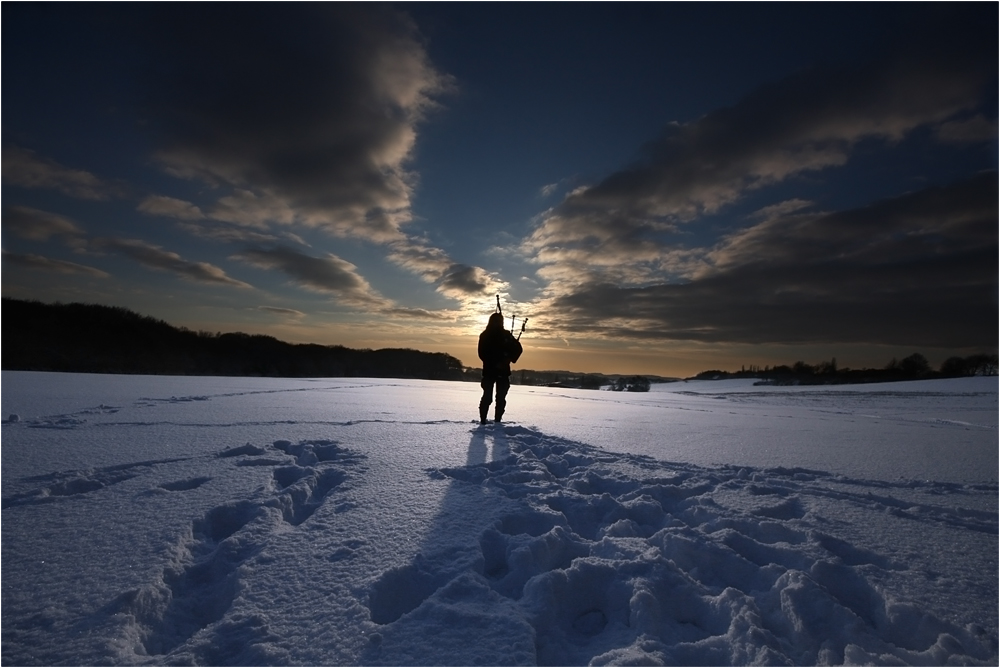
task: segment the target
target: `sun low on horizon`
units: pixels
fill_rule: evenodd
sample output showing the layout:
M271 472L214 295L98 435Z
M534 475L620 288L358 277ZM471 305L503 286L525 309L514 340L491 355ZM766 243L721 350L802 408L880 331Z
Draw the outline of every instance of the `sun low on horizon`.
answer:
M701 371L838 359L845 367L877 366L920 351L935 367L950 356L997 352L998 229L996 4L775 5L471 3L170 5L4 3L2 191L3 297L118 306L197 331L262 333L290 342L445 352L477 367L476 340L500 299L507 325L525 346L520 368L685 377Z

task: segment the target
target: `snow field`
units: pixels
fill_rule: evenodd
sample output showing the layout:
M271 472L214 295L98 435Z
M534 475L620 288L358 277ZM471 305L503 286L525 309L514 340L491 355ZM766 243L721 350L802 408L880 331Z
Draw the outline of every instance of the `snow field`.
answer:
M455 480L492 488L525 504L517 513L505 515L479 536L483 561L464 574L463 588L475 583L515 602L530 626L523 643L535 642L536 655L527 662L548 665L622 664L691 665L894 663L937 665L952 660L978 662L994 657L993 640L981 625L953 625L908 602L896 600L878 585L885 571L908 571L908 566L829 534L828 519L813 512L809 496L831 494L829 475L806 471L708 470L660 463L644 458L613 458L584 446L517 427L507 427L493 437L507 442L513 456L502 462L440 471ZM432 637L420 639L419 633L405 634L403 663L417 662ZM975 531L996 532L996 517L985 514L966 520ZM839 486L862 489L840 494L866 495L865 482L846 480ZM919 521L951 521L927 507ZM423 614L445 614L437 603ZM442 596L453 596L444 585Z
M838 397L751 396L740 388L736 403L692 393L595 401L593 393L512 396L511 414L537 414L543 424L470 425L479 389L474 385L404 381L139 378L5 373L3 444L3 662L12 664L199 665L338 665L993 664L997 662L997 491L995 466L972 481L937 480L931 470L915 478L854 476L855 461L831 472L799 465L769 466L768 442L757 443L764 465L746 465L756 442L743 436L736 464L708 465L611 450L565 436L569 432L607 433L593 425L627 421L625 434L671 410L734 406L762 424L795 401L810 407L795 415L795 434L832 431L808 429L819 413L856 416L861 390ZM897 420L872 430L889 441L893 428L930 430L944 448L980 437L983 462L995 461L996 439L979 407L997 399L975 386L949 400L918 393L926 421L917 421L904 396L881 401ZM962 427L936 420L969 416ZM634 449L645 453L653 447L648 438ZM716 427L722 441L736 436Z

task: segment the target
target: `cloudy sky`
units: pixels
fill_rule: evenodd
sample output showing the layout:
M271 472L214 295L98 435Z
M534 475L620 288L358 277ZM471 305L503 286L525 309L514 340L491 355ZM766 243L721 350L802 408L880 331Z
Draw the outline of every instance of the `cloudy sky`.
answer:
M266 333L288 341L446 351L475 366L474 342L500 293L507 314L527 318L525 368L688 375L703 369L838 359L840 366L877 366L919 350L936 365L949 355L997 351L998 302L997 56L995 3L956 4L326 4L3 4L2 281L4 297L118 305L195 330Z

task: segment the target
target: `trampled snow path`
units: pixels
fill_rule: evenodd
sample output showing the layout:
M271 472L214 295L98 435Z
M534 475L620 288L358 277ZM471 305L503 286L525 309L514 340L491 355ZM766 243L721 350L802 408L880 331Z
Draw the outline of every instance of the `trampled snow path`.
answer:
M476 385L378 381L279 381L260 379L161 379L5 373L3 444L3 663L12 664L582 665L587 664L995 664L997 660L997 489L995 469L979 480L881 479L798 466L696 465L610 451L521 424L481 427L448 416L475 399ZM588 411L593 423L658 414L649 395L612 410ZM842 400L810 398L820 411L849 413L856 394ZM565 398L535 397L529 412L558 414ZM671 397L676 409L703 410L706 396ZM970 400L959 398L947 415L969 418ZM765 400L760 394L737 398L742 406ZM901 401L881 407L905 413Z

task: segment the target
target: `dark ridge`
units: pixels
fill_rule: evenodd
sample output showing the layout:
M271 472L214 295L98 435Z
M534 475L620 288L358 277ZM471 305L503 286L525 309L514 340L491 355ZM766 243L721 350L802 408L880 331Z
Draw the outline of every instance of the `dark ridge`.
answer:
M269 336L238 333L211 334L175 327L161 320L137 314L125 308L81 303L55 304L3 298L2 307L7 324L2 344L2 369L94 373L293 377L374 377L460 380L464 377L462 363L452 355L405 349L356 350L337 345L290 344Z

